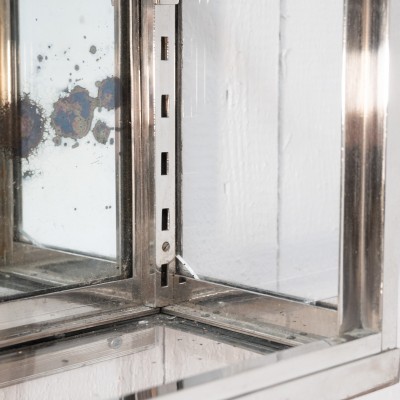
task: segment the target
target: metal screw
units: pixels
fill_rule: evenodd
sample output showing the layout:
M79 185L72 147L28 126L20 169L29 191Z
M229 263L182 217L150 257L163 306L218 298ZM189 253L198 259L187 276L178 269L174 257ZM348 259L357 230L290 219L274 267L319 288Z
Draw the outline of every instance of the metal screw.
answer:
M169 242L164 242L162 246L162 250L165 252L168 252L170 250L170 246Z

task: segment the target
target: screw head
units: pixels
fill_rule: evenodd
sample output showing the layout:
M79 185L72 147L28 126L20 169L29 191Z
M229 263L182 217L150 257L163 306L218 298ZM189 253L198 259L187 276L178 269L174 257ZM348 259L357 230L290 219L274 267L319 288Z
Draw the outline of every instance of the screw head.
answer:
M170 250L170 246L169 242L164 242L162 246L162 250L165 252L168 252Z

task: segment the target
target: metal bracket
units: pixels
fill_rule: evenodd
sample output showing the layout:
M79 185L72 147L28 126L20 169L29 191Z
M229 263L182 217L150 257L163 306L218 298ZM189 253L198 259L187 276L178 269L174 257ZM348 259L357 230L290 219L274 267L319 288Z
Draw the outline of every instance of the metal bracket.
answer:
M156 268L160 275L156 288L157 296L157 306L168 304L172 294L173 283L169 281L169 275L175 271L175 198L176 194L175 185L175 136L176 128L175 105L175 5L169 5L161 7L155 6L154 54L155 70L155 156L155 175L156 233ZM175 4L178 2L169 2L165 1L160 4Z
M173 296L173 283L170 275L175 273L175 234L176 216L175 205L176 201L175 178L175 132L176 128L175 103L175 24L176 2L147 0L142 2L142 108L143 162L143 175L147 178L140 190L144 197L142 247L136 250L137 254L144 256L139 261L144 267L142 272L143 282L142 299L146 305L154 307L162 307L170 304Z

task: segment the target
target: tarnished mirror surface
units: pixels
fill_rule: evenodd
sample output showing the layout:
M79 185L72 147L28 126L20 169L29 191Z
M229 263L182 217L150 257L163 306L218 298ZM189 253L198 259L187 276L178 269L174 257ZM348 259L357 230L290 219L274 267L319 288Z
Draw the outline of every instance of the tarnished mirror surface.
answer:
M19 233L23 240L48 246L112 259L116 258L116 234L115 145L116 109L119 100L116 88L114 50L114 8L109 1L76 1L72 3L35 1L19 0L19 45L18 52L20 69L19 84L21 123L21 205L22 209Z
M183 45L182 68L182 241L181 254L185 263L200 277L303 298L313 301L335 298L338 292L340 226L342 34L343 26L343 5L342 1L214 0L206 1L184 0L182 4L182 41Z
M2 101L2 112L10 121L9 131L10 143L3 156L13 160L2 172L3 183L9 178L9 183L1 196L12 200L13 207L7 215L10 227L8 232L3 229L2 234L13 236L2 249L0 269L0 298L13 297L33 291L98 282L128 276L127 254L120 241L122 227L120 221L124 211L120 194L129 168L124 169L124 163L129 161L129 133L122 135L124 112L121 108L120 74L121 70L120 55L124 37L121 25L120 3L107 0L67 1L21 0L9 3L9 42L15 50L9 52L10 63L9 78L11 95ZM130 237L126 234L125 239L128 244Z

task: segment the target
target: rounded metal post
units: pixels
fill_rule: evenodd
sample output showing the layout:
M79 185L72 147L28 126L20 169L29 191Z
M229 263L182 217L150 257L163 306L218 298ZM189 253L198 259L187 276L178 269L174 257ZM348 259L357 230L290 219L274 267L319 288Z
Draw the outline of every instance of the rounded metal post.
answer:
M12 140L11 136L12 132L12 70L11 47L11 7L10 0L0 0L0 265L9 262L12 255L13 237L13 163Z

